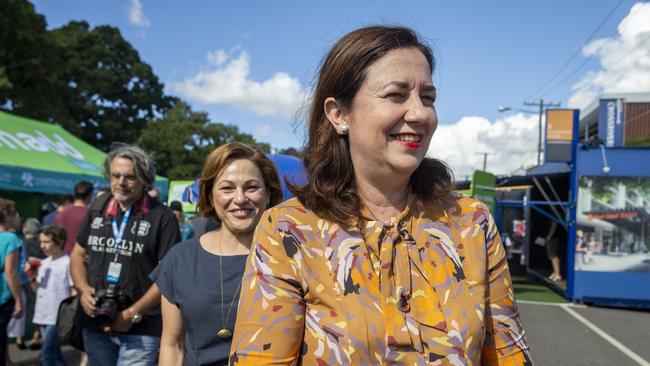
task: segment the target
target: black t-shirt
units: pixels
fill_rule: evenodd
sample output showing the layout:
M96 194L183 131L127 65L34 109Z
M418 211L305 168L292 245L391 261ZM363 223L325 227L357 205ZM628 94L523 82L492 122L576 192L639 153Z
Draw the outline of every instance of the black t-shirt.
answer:
M105 279L110 263L114 261L121 264L121 271L117 285L125 289L132 303L136 301L143 296L153 283L148 276L173 245L180 241L180 235L178 223L171 210L156 200L151 200L149 212L145 215L139 212L134 212L130 215L120 246L116 248L112 227L112 217L103 217L103 210L91 209L85 218L76 240L86 251L86 262L89 285L97 290L105 288L107 283ZM162 331L162 323L159 306L143 316L142 321L131 328L129 334L160 336ZM90 319L86 319L86 325L92 327L96 324ZM122 213L120 213L117 222L118 228L122 223Z
M200 366L227 365L232 338L224 339L217 336L217 332L225 327L233 332L235 323L242 278L246 263L247 255L220 256L207 252L200 244L198 238L193 238L175 246L158 266L151 275L165 297L179 307L186 332L183 366ZM223 283L223 300L221 296L221 279Z

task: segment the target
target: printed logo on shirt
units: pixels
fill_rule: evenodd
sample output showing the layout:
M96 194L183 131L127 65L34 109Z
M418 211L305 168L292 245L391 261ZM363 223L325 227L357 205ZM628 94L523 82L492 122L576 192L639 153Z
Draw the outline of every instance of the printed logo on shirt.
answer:
M45 272L41 278L39 279L38 284L39 288L47 289L48 285L50 281L49 281L52 274L52 270L51 268L47 268L45 271Z
M147 236L149 233L151 226L151 225L148 221L142 220L138 221L137 236ZM136 235L136 224L134 224L131 229L131 233L135 235Z
M88 240L88 244L93 252L104 252L109 254L118 252L121 255L131 257L133 253L142 254L144 249L144 243L139 243L128 240L123 240L118 246L116 243L114 238L94 235L89 235Z
M92 222L91 224L91 228L94 229L98 229L102 227L103 225L103 218L101 217L95 217Z

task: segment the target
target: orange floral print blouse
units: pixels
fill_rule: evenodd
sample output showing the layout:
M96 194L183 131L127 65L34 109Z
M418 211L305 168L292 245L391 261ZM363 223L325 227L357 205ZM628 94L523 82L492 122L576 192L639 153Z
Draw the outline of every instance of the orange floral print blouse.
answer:
M528 344L518 314L503 246L492 217L484 204L469 197L452 197L444 204L423 204L412 196L404 212L387 224L379 222L364 210L364 220L345 227L321 218L293 199L267 211L258 225L243 280L241 296L231 351L230 365L532 365Z

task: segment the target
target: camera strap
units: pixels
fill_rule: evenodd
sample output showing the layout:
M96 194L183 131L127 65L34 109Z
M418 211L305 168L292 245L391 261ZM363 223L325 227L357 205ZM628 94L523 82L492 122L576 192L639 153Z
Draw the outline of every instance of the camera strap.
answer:
M119 283L122 266L122 263L117 262L119 255L119 247L123 239L124 235L132 209L132 207L130 207L124 214L119 227L117 225L117 220L114 216L112 219L112 226L113 234L115 242L115 257L113 261L109 263L108 270L106 276L106 281L110 283Z
M122 241L132 209L132 207L128 207L130 208L124 213L120 227L118 228L117 224L117 220L114 216L112 219L112 228L115 242L116 246L120 245Z

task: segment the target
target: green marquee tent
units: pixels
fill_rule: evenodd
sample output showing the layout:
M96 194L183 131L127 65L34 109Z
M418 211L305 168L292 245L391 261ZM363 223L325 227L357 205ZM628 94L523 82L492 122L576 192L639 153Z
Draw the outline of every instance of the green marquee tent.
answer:
M0 190L27 192L35 192L47 194L71 194L76 183L81 180L86 180L91 182L97 187L109 186L102 174L103 164L106 154L74 136L58 125L41 122L0 112ZM157 176L156 185L164 198L168 195L168 179Z

